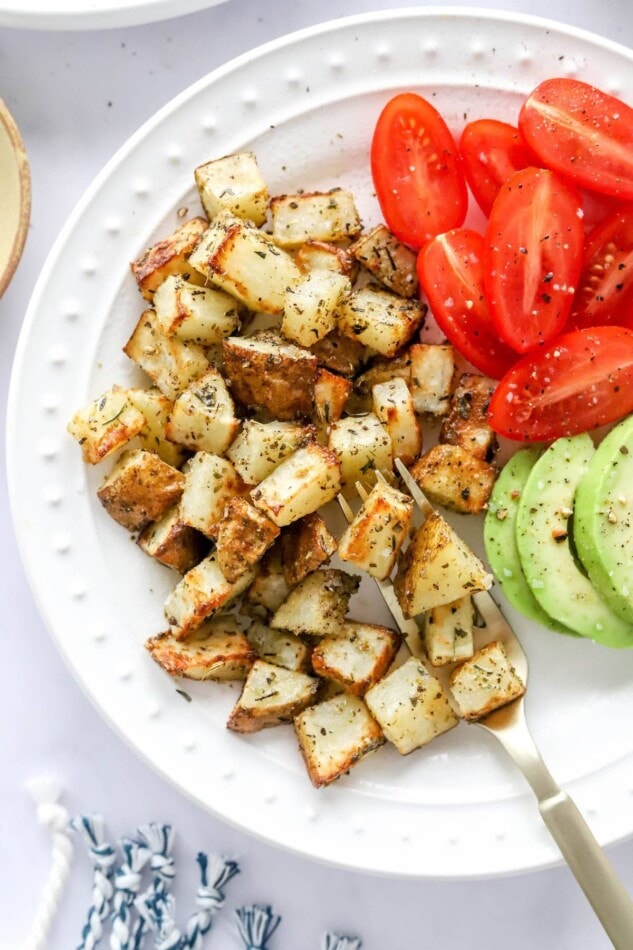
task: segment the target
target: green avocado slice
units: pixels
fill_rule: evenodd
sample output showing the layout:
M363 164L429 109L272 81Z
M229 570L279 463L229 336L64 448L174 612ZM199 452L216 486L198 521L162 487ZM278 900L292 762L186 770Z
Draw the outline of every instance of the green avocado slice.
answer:
M579 486L576 496L574 520L574 537L578 554L592 582L614 613L627 622L633 623L633 415L612 429L599 445Z
M502 470L493 489L484 523L484 543L488 562L508 602L526 617L554 631L572 635L577 635L547 614L533 594L526 580L521 564L515 537L516 516L527 479L542 450L541 446L533 445L520 450L511 457Z
M576 490L595 451L590 435L584 434L559 439L551 445L535 463L525 485L516 516L515 536L521 563L528 584L541 606L549 616L580 634L610 647L633 647L633 627L611 611L589 579L578 566L570 544L569 534Z

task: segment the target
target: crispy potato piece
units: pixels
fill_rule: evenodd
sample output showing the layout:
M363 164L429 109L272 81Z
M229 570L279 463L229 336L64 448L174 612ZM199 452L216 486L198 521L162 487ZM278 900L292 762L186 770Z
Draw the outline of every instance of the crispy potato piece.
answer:
M184 465L185 484L180 506L182 522L198 530L208 537L216 538L218 526L223 517L225 507L234 496L243 493L244 486L230 461L213 454L198 452Z
M173 400L194 380L205 372L209 366L205 351L201 346L191 343L186 343L174 337L167 337L159 328L155 310L146 310L141 316L130 338L123 349L127 356L131 359L143 370L166 397Z
M363 696L369 688L383 677L389 668L398 650L401 640L398 633L386 627L346 620L341 630L336 636L322 638L315 647L312 653L312 665L315 672L319 675L338 682L354 695Z
M282 557L284 568L284 576L290 588L327 562L337 549L337 542L318 513L314 512L296 521L285 529L281 538Z
M273 421L262 423L255 420L245 420L239 433L227 451L227 456L233 463L244 483L248 485L257 485L273 472L275 468L302 446L314 439L315 432L312 426L306 426L290 421Z
M246 615L267 621L286 599L290 590L285 578L281 552L281 546L278 541L264 556L260 562L257 575L251 585L245 593L240 611Z
M156 454L140 450L125 450L96 493L100 502L112 518L130 531L140 530L147 522L158 520L171 506L178 502L183 492L185 478L181 472L164 462Z
M171 441L193 451L201 451L222 455L233 441L240 427L240 422L235 413L235 407L223 377L217 369L210 367L206 372L191 383L175 400L166 428L167 437Z
M179 505L174 505L159 519L147 525L141 532L137 540L139 547L147 554L166 566L171 567L179 573L184 574L196 565L208 552L209 544L206 538L199 532L182 522Z
M295 262L304 273L314 270L326 270L346 276L353 283L358 275L358 264L346 248L329 243L310 239L300 246L294 254Z
M380 580L386 579L391 573L396 563L401 547L407 537L413 514L413 502L411 498L382 481L378 481L340 539L338 554L341 560L350 562Z
M454 386L455 366L455 354L451 344L413 344L408 351L411 362L411 372L410 387L416 412L433 417L442 417L448 412L450 401Z
M343 300L337 312L338 327L340 332L385 356L391 357L396 355L407 343L424 322L425 310L419 300L408 300L372 285L355 290Z
M487 377L464 373L459 380L451 401L449 414L443 423L440 433L440 442L459 446L477 458L488 461L493 458L497 448L497 437L487 419L487 412L491 397L496 387L496 382Z
M183 639L177 639L169 630L148 639L144 645L152 657L171 676L200 680L232 681L245 679L258 656L233 617L227 616L205 622Z
M313 345L310 349L317 359L319 366L345 377L353 377L359 372L366 358L367 351L365 346L357 340L351 339L338 331L334 330L317 343Z
M248 639L261 659L289 670L300 672L310 672L312 668L310 661L311 650L309 646L298 637L291 633L275 630L260 622L256 621L251 624L247 632Z
M319 636L336 635L340 630L345 618L351 596L358 590L360 578L337 569L330 568L316 571L310 574L291 590L284 602L278 607L270 621L270 626L274 629L286 630L299 635L310 635Z
M315 376L314 405L316 419L325 433L330 425L340 419L345 408L346 403L353 386L350 380L319 367Z
M248 675L241 695L230 715L227 726L231 730L242 733L252 733L261 729L292 721L297 714L316 701L319 684L316 679L301 672L294 671L257 659L253 665Z
M115 385L112 388L76 413L67 425L67 431L81 446L83 460L89 464L97 464L126 445L146 427L146 418L135 406L127 390Z
M361 698L344 693L310 707L296 717L294 723L298 741L312 784L317 788L327 785L346 772L368 754L384 744L384 735Z
M218 563L222 572L229 582L235 582L245 571L258 562L279 535L281 530L266 516L242 497L234 497L227 504L224 515L217 528L217 551Z
M167 423L173 406L173 400L169 399L155 386L148 389L131 389L127 391L131 404L145 417L146 423L139 435L140 447L148 451L156 452L163 461L177 468L181 466L189 454L185 448L168 441L166 434Z
M198 276L192 269L189 263L189 257L207 228L207 223L204 218L196 217L179 226L173 233L145 250L139 259L131 264L132 273L144 298L151 303L155 290L171 275L179 275L195 284L200 282Z
M412 250L401 243L388 229L384 224L379 224L370 231L360 236L349 249L350 253L382 283L390 290L402 297L410 298L416 295L418 287L416 266L417 256Z
M473 657L465 661L452 672L450 680L450 689L463 718L469 720L477 720L487 715L494 710L522 696L525 692L525 686L517 674L509 660L502 643L493 641L475 653Z
M187 572L167 598L164 607L166 617L175 638L180 640L186 637L205 620L221 608L230 606L250 584L256 575L256 569L253 568L246 572L233 584L226 580L219 567L216 553L212 552L196 566Z
M221 211L226 210L239 218L248 219L260 227L266 221L269 196L267 187L259 169L255 154L249 151L234 154L210 161L195 168L194 175L202 205L210 221Z
M314 270L301 277L297 282L288 288L285 300L281 328L283 335L289 339L303 346L307 347L322 339L336 327L336 310L343 298L351 292L351 281L342 275L325 270Z
M372 390L373 410L377 417L386 428L391 439L393 458L400 458L405 465L410 465L419 456L422 446L421 430L417 420L412 397L407 383L399 377L374 385Z
M433 608L424 615L423 640L429 662L437 667L464 660L473 656L474 650L473 642L474 608L472 598L467 595L452 603Z
M273 197L270 202L273 240L281 247L293 249L299 247L308 240L335 242L354 237L361 231L361 224L352 193L347 190L336 188L326 193L316 192L287 195Z
M154 295L154 303L159 327L167 336L174 335L185 342L197 343L206 347L221 343L223 339L229 337L239 328L242 305L232 296L216 288L195 286L179 277L171 276L158 287Z
M439 444L434 446L414 464L409 472L432 503L439 504L458 512L466 514L475 514L484 510L490 497L497 475L496 469L487 462L472 455L457 445Z
M341 486L339 461L336 455L328 449L315 443L310 443L296 451L284 461L251 492L251 498L256 506L266 512L270 519L281 527L312 513L335 497Z
M391 440L385 428L372 412L363 415L343 418L333 423L330 430L329 447L336 456L340 464L342 490L347 498L356 494L355 485L357 481L373 484L376 479L375 472L379 471L384 473L392 471L393 463Z

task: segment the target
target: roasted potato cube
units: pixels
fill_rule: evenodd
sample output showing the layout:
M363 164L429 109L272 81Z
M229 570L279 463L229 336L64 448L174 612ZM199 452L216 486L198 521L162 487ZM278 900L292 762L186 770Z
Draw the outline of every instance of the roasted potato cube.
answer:
M97 464L114 452L128 444L132 439L142 431L146 424L145 416L135 407L127 391L118 386L112 388L76 413L67 425L67 431L81 446L83 460L90 464Z
M310 657L311 653L310 647L298 637L293 634L272 629L261 622L254 621L247 631L248 639L261 659L286 669L301 672L307 672L311 671Z
M200 680L232 681L245 679L257 657L256 652L232 615L204 622L184 639L177 639L169 630L147 640L145 647L156 662L172 676Z
M169 440L193 451L203 451L215 454L223 454L235 438L241 424L235 414L235 408L224 379L217 369L210 367L204 374L196 379L176 398L167 424L166 433Z
M309 240L328 242L335 242L356 236L361 231L361 222L351 192L338 188L325 193L316 192L272 197L270 204L273 240L282 248L297 248Z
M351 282L355 281L358 271L358 264L346 248L325 242L313 240L308 240L298 248L294 255L295 262L303 272L315 270L327 270L349 278Z
M218 563L225 577L231 582L235 582L249 567L258 562L263 555L272 545L280 533L280 529L266 516L242 497L234 497L227 504L224 515L217 528L217 551Z
M385 742L380 728L369 712L363 700L346 692L308 708L294 719L295 730L299 744L312 784L317 788L327 785L346 772L369 753L381 746Z
M487 410L496 385L495 381L483 376L463 373L459 380L451 401L449 414L442 424L439 438L441 442L459 446L477 458L490 461L497 449L497 436L487 420Z
M474 608L471 596L465 596L452 603L435 607L424 615L423 639L426 652L430 663L437 667L472 657L474 650L473 642Z
M166 438L166 428L170 413L173 407L173 400L167 398L156 386L148 389L131 389L127 391L131 404L145 417L146 423L139 435L140 446L146 450L156 452L162 460L173 466L179 468L189 454L184 447L175 445Z
M275 244L271 237L247 221L242 220L227 212L220 212L212 222L190 259L191 266L209 281L235 297L253 311L277 314L282 311L287 288L299 279L301 273L290 255Z
M365 698L368 708L379 724L387 740L393 743L400 754L405 755L426 744L436 737L457 725L459 721L437 679L430 675L418 659L411 657L367 691Z
M336 327L336 310L342 299L351 292L351 281L339 274L324 270L316 270L308 273L287 289L281 326L281 330L285 337L303 346L307 347L322 339Z
M268 517L276 524L281 527L312 513L335 497L341 486L339 461L333 452L315 443L310 443L296 451L284 461L251 492L251 498L256 506L267 513Z
M251 152L242 152L210 161L196 168L194 174L202 205L210 221L222 210L227 210L237 217L247 219L260 226L266 222L269 195L267 187L260 172L255 155Z
M402 244L388 229L384 224L379 224L367 233L360 236L349 249L351 254L383 284L390 290L402 297L411 298L417 293L418 283L416 267L417 255L408 247Z
M227 726L231 730L242 733L251 733L261 729L292 721L296 715L316 701L319 684L316 679L301 672L294 671L257 659L248 675L241 695L230 715Z
M100 502L112 518L130 531L137 531L150 521L155 521L179 500L183 492L185 477L181 472L161 460L156 454L140 450L127 450L120 456L111 472L105 478L97 493Z
M338 634L341 630L352 594L356 592L360 583L360 577L347 574L340 570L330 568L313 572L306 577L291 591L270 620L270 627L302 635L326 636Z
M166 617L174 636L179 640L184 639L205 620L221 608L230 606L247 588L257 574L255 569L248 570L234 584L226 580L219 567L216 552L212 552L196 566L187 572L166 599L164 607Z
M208 552L209 545L207 539L199 532L182 522L179 505L174 505L159 519L147 525L138 537L137 543L145 553L183 575L197 564Z
M495 468L487 462L474 456L457 445L439 444L434 446L417 461L410 470L412 476L431 502L442 505L460 513L473 514L481 512L486 506L497 476Z
M310 416L313 406L315 378L318 364L315 356L307 350L288 342L275 332L262 330L246 338L231 337L223 342L224 372L234 395L244 406L268 410L277 419L288 420L303 416Z
M369 687L378 682L387 672L397 652L401 639L399 634L386 627L352 621L346 621L341 630L336 636L325 637L320 640L312 652L312 665L315 672L320 676L337 681L350 692L358 696L363 696Z
M342 560L351 562L377 579L384 580L390 575L397 560L400 549L407 537L413 514L413 502L411 498L382 481L378 481L372 490L341 538L338 553Z
M408 300L374 286L367 286L354 291L343 300L337 312L338 328L342 333L385 356L395 356L406 344L423 323L425 311L419 300Z
M242 603L241 610L246 615L267 621L274 612L278 609L288 596L290 589L285 577L280 544L276 543L264 556L258 566L258 573L251 585L245 593Z
M375 479L375 471L392 472L393 463L391 441L387 432L376 416L372 412L364 415L344 418L333 423L330 430L329 447L339 460L341 472L341 483L344 494L349 498L356 493L355 485L358 480L373 483Z
M171 276L154 293L154 305L157 315L158 325L167 336L174 335L185 342L196 343L206 347L216 345L235 332L239 328L241 305L234 298L220 289L192 285L179 277Z
M473 657L461 664L452 672L450 680L450 689L462 717L468 720L477 720L525 694L525 686L510 662L502 643L493 641L475 653Z
M223 518L225 507L232 498L244 491L244 487L234 467L231 462L216 455L200 452L193 456L183 467L185 482L180 507L180 512L183 523L191 526L211 538L216 537L219 523Z
M372 392L374 413L386 429L391 440L393 458L400 458L405 465L409 465L419 456L422 445L421 430L417 420L412 397L407 383L400 377L374 385Z
M337 542L318 513L314 512L296 521L284 530L281 540L282 556L285 578L289 587L296 585L308 575L327 562L337 549Z
M354 386L359 395L369 397L370 405L373 386L401 378L409 387L412 371L412 361L409 348L397 356L391 359L380 357L375 360L370 367L361 374L356 380Z
M253 420L245 420L241 431L231 445L226 454L233 463L244 484L257 485L273 472L277 466L290 456L301 446L314 439L314 429L310 426L305 426L289 421L274 421L263 423Z
M444 416L448 412L452 392L455 372L455 355L452 346L448 344L413 344L408 351L411 361L411 374L410 387L416 412L434 417Z
M329 426L340 419L345 408L346 403L353 386L352 381L322 368L319 368L315 377L314 404L316 419L326 433Z
M409 546L401 557L394 585L398 600L406 618L411 618L442 604L450 603L467 594L490 588L492 580L480 560L439 514L435 511L425 521L415 534Z
M366 358L366 347L357 340L351 339L338 331L334 330L321 340L310 348L317 359L319 366L345 377L353 377L359 372Z
M172 234L147 249L136 262L131 263L131 269L143 297L151 303L155 290L171 275L179 275L195 284L200 282L197 274L193 272L188 260L192 252L197 245L201 236L207 230L207 223L204 218L196 217L179 226Z
M206 371L209 364L203 348L197 344L183 342L175 337L167 337L159 328L155 310L146 310L141 316L130 338L123 349L127 356L131 359L147 374L166 397L173 400L194 380Z

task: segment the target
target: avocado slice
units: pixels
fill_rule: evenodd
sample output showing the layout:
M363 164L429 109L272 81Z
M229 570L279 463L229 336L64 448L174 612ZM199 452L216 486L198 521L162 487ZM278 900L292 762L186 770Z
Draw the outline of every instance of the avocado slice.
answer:
M542 452L542 446L532 445L520 450L513 455L503 468L494 486L489 502L484 524L484 540L486 555L490 566L508 602L523 615L554 631L572 635L577 635L547 614L533 594L526 580L521 564L515 537L515 523L521 497L530 472Z
M610 647L633 647L633 627L613 613L576 561L569 538L575 493L594 453L593 442L588 434L558 439L536 461L527 479L516 515L515 535L521 563L527 582L537 600L548 615L578 633Z
M592 582L614 613L627 622L633 623L633 415L612 429L599 445L577 490L574 519L574 537L578 554Z

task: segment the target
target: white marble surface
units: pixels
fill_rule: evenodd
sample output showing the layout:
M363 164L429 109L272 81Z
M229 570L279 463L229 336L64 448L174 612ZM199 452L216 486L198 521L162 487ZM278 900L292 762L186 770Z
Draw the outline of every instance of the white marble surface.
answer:
M150 817L176 826L183 891L191 895L194 878L192 863L197 848L235 854L244 871L230 886L228 908L207 944L225 950L240 946L230 919L233 908L246 901L270 902L283 916L283 924L271 943L271 950L307 950L318 945L327 928L363 936L363 950L401 950L416 947L565 950L592 950L610 945L565 867L506 879L449 883L384 880L314 864L253 839L202 811L154 774L102 720L60 659L41 621L22 572L12 532L3 465L0 496L0 544L5 672L0 698L0 782L2 863L0 897L0 945L17 949L35 908L36 896L48 870L49 844L36 821L23 783L37 775L56 775L68 790L66 801L73 811L102 811L114 836L127 833ZM30 291L53 240L72 207L101 166L148 116L191 82L233 56L290 31L342 15L390 6L379 0L304 0L234 0L203 12L147 26L98 32L51 33L0 29L0 92L20 125L30 157L33 180L33 219L25 254L14 281L0 303L0 402L4 418L12 356ZM544 0L487 3L487 7L550 16L632 46L633 27L628 0L611 0L599 5L586 0L560 0L555 8ZM76 944L91 892L85 857L79 852L49 945L54 950L66 950ZM608 849L610 856L629 890L633 892L633 840Z

